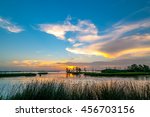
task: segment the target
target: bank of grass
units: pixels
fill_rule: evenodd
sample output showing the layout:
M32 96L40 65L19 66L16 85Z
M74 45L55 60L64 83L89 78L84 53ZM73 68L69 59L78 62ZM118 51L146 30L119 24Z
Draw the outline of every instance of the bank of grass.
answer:
M0 73L0 78L5 77L13 77L26 76L36 76L36 73Z
M135 76L137 76L150 75L150 72L125 72L111 73L104 73L90 72L85 72L82 74L90 76L98 76L96 77L102 76L106 76L110 77L111 75L111 77L115 76L116 77L117 76L128 77L132 76L130 77Z
M150 98L150 82L148 81L100 81L96 82L92 81L79 82L65 81L60 82L58 81L52 81L50 82L45 83L33 82L32 83L25 85L27 86L22 85L19 87L24 87L22 91L22 88L19 88L21 89L17 91L13 90L11 95L7 96L7 99L16 100L149 100Z

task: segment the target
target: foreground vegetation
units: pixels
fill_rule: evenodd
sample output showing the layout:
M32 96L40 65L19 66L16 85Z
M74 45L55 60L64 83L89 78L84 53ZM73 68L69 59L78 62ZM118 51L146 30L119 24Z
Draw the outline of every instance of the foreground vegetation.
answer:
M36 73L0 73L0 78L3 77L13 77L26 76L36 76Z
M21 85L19 90L14 90L15 88L11 91L11 94L7 95L5 99L20 100L149 100L150 98L150 82L148 81L95 81L97 82L91 81L79 82L67 81L52 81L50 82L41 83L37 82L33 82L26 85Z

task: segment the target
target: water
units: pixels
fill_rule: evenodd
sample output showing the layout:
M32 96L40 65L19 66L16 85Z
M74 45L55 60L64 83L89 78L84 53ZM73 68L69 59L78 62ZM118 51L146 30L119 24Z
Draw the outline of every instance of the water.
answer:
M11 93L11 91L14 85L15 87L18 86L19 88L20 84L27 84L35 81L38 82L49 82L53 80L60 80L58 81L62 80L69 81L67 80L71 81L70 80L74 82L78 82L79 81L83 82L88 81L88 82L93 81L95 82L100 81L104 81L121 80L140 80L145 81L150 80L150 76L146 76L130 77L124 77L126 78L122 77L98 77L84 76L83 74L79 75L68 74L61 72L50 72L46 75L38 76L40 75L38 75L34 77L8 77L0 78L0 91L2 95L5 95L7 93Z

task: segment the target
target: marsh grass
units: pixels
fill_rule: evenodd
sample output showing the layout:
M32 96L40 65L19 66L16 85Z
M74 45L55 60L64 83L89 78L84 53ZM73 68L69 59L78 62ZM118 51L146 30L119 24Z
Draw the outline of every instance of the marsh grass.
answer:
M16 100L149 100L150 98L150 82L148 81L116 81L112 80L114 81L100 81L96 82L92 81L88 82L89 81L80 82L82 81L77 82L67 81L61 81L41 82L33 82L25 85L25 84L20 85L20 88L16 88L19 90L15 90L15 88L13 88L11 94L10 93L7 97L7 99Z

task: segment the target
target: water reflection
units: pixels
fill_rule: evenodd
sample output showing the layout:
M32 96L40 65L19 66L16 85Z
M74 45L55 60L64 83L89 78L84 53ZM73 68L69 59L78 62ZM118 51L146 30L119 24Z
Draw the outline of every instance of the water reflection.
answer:
M66 73L66 78L81 78L81 76L82 76L83 79L83 76L81 75L84 75L82 74L78 74Z
M81 81L88 80L97 80L95 81L100 80L150 80L150 76L144 76L128 77L99 77L85 76L82 74L76 74L66 73L68 74L64 73L48 73L50 74L42 75L38 75L34 77L22 77L24 76L18 77L14 77L6 78L8 77L2 78L0 78L0 87L3 84L9 84L24 83L28 83L35 80L38 81L42 82L54 80L63 80L61 79L69 80L67 79L76 80L83 80Z

